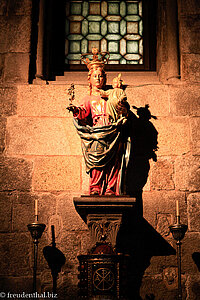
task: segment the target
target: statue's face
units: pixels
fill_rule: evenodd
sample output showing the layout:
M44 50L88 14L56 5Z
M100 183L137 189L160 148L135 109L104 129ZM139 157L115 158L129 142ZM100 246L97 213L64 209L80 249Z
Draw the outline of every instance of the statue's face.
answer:
M101 89L103 87L104 83L104 77L102 71L99 69L95 70L94 70L91 75L90 80L90 84L91 82L92 87L97 87L95 88Z
M113 85L112 83L113 88L120 88L120 83L117 78L115 79L113 79Z

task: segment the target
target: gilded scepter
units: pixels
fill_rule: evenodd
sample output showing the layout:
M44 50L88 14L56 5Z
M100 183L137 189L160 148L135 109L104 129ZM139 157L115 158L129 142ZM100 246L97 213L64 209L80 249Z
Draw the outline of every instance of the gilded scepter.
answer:
M73 105L73 101L75 98L75 90L73 82L70 87L71 88L68 88L69 102L69 106Z

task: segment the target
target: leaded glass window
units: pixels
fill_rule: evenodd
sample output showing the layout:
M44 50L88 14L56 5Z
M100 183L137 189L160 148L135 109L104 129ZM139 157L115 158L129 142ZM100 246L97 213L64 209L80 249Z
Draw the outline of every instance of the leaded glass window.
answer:
M72 65L81 64L80 57L81 53L91 52L92 48L95 47L102 51L110 51L110 57L109 64L120 65L144 65L144 57L143 16L142 0L134 1L116 1L66 1L66 27L65 31L66 35L65 50L65 65Z

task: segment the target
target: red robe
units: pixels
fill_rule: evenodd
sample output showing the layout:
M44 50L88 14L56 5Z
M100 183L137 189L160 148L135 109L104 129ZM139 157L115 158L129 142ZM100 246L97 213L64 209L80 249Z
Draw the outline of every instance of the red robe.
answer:
M120 173L122 157L122 144L118 142L117 147L114 155L106 165L102 167L95 166L90 169L90 194L97 193L100 195L105 194L109 195L110 194L119 195L119 191ZM90 116L93 122L92 126L96 128L100 127L105 128L110 125L109 120L109 116L106 112L106 101L99 96L89 95L84 97L82 105L79 108L79 113L73 116L76 118L74 119L83 120ZM95 141L97 143L95 150L96 152L101 151L102 143Z

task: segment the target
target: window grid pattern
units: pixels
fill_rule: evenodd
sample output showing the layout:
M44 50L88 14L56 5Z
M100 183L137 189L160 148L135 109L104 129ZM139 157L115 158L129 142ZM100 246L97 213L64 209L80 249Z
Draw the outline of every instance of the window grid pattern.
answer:
M66 22L65 61L66 64L79 64L81 63L80 59L81 53L91 52L92 48L95 47L102 51L109 51L110 55L109 64L143 64L143 30L142 7L142 1L71 1L66 3Z

